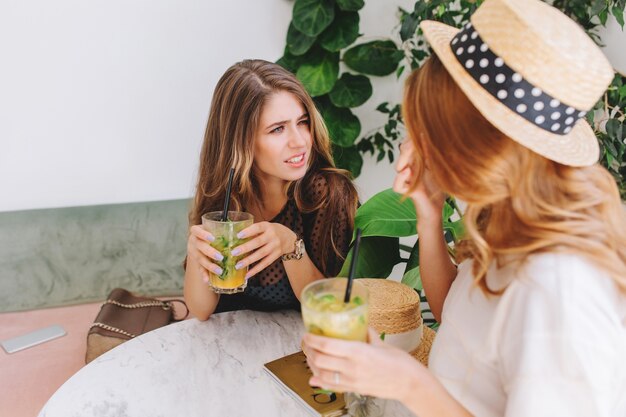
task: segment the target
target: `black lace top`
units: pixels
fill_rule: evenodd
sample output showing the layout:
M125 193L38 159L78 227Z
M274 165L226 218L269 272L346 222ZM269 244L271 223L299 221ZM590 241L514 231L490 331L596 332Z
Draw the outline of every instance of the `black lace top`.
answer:
M353 225L348 223L347 208L343 209L338 217L334 219L326 218L324 208L312 213L302 213L298 211L295 201L291 197L279 214L274 217L271 222L280 223L289 228L304 239L306 252L316 267L327 277L335 276L341 269L343 261L332 252L331 259L327 259L326 268L322 269L319 254L319 248L323 238L320 231L320 226L323 222L334 221L334 242L344 258L347 254L353 231ZM245 309L264 311L271 311L283 309L300 309L300 304L292 289L281 259L279 257L276 261L250 279L244 292L230 295L222 294L215 312L220 312ZM327 185L325 180L321 176L318 180L314 181L311 193L325 193Z

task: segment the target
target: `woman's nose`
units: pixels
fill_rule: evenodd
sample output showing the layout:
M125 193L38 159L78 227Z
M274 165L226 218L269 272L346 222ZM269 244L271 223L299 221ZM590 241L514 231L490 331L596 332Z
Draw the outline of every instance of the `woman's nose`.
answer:
M297 126L292 129L291 128L291 133L289 139L289 146L295 148L302 147L306 145L306 138L303 131L302 132Z

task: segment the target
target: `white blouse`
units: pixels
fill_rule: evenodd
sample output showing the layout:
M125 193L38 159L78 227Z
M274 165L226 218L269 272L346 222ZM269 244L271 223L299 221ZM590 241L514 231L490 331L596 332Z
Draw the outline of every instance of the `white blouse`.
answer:
M510 284L502 296L486 296L473 282L472 261L462 262L444 304L441 324L430 354L429 368L455 398L477 417L506 416L626 417L626 295L619 293L617 286L609 276L579 256L564 254L542 254L531 256L524 265L509 265L499 269L492 267L487 274L487 283L492 290Z

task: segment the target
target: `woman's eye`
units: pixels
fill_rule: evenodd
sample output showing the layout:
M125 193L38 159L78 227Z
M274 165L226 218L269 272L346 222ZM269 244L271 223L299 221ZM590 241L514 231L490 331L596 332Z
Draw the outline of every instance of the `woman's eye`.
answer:
M282 133L284 130L284 126L279 126L275 128L270 131L270 133Z
M310 120L308 119L304 119L300 121L299 124L304 125L308 125L306 126L310 125Z

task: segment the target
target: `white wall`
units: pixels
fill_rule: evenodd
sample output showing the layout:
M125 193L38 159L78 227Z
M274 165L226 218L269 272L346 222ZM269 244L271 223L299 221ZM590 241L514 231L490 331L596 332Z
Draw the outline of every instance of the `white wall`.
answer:
M274 60L282 55L293 2L285 0L248 1L244 0L133 0L129 1L109 0L32 0L4 1L0 9L0 211L37 208L182 198L192 194L199 151L213 88L224 70L234 62L250 56Z
M293 2L288 0L185 0L118 1L40 0L5 1L0 6L0 211L182 198L192 196L199 152L213 88L222 72L235 61L252 57L275 60L282 55ZM389 36L395 21L396 8L383 0L370 0L361 15L369 38L373 35ZM369 107L399 97L400 83L390 80L389 87L375 87L376 95ZM371 172L367 163L360 183L376 191L390 184ZM389 173L389 165L382 163L375 167ZM379 33L369 28L385 29ZM372 178L380 181L370 185Z
M395 6L390 5L390 1L378 0L365 1L366 5L360 14L361 20L361 33L365 33L356 43L366 42L378 39L391 38L398 42L400 41L398 34L399 28L399 18L397 14L398 7L402 7L406 10L412 10L415 0L395 0ZM373 129L385 125L386 116L374 110L381 103L386 101L394 104L400 102L402 98L403 82L410 69L406 68L400 80L396 79L395 75L384 77L370 77L374 85L374 90L372 98L362 106L354 110L362 124L362 137ZM377 164L376 160L377 154L371 156L364 156L364 163L361 174L355 181L362 201L366 200L378 192L391 187L395 173L393 166L389 164L387 157Z
M235 61L251 57L275 60L282 55L287 27L291 19L293 0L107 0L80 1L76 0L3 0L0 4L0 211L183 198L192 196L199 152L213 88L222 72ZM365 34L358 42L392 36L397 28L396 5L411 8L414 0L368 0L361 14L361 32ZM374 97L355 112L361 117L364 133L383 124L386 118L372 110L382 101L398 102L401 97L402 81L374 78ZM376 164L374 158L367 158L357 183L363 200L391 185L394 170L386 161ZM612 21L610 53L623 61L626 35Z
M625 76L626 76L626 34L613 16L609 16L606 26L599 30L599 34L603 42L604 46L603 50L609 59L615 70Z

